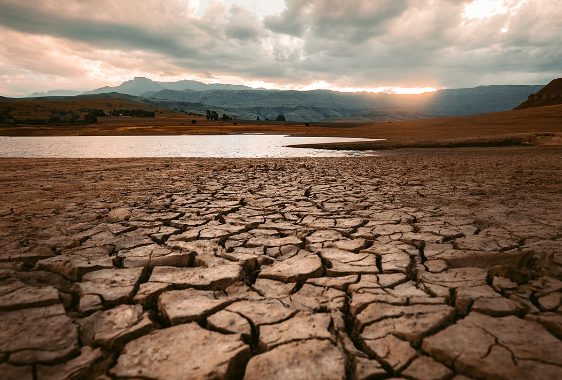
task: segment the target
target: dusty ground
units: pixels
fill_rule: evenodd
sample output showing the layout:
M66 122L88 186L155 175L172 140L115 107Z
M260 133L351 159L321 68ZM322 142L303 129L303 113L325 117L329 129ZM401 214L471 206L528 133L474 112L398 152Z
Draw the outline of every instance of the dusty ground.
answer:
M363 158L260 160L210 160L194 159L66 160L0 159L0 280L0 371L2 379L148 378L171 379L229 378L264 379L356 379L399 377L415 379L482 378L529 379L562 378L562 150L558 147L408 151Z

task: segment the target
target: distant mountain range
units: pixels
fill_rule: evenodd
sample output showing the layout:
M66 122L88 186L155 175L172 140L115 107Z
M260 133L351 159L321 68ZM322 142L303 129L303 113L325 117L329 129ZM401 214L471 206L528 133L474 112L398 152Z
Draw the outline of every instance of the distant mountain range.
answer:
M541 89L537 93L529 95L528 99L514 109L522 109L554 105L562 104L562 78L558 78L553 80L547 85Z
M328 120L353 121L380 121L429 117L467 115L503 111L512 109L533 93L539 90L543 86L485 86L473 88L442 90L436 92L416 95L401 95L378 93L343 93L323 90L307 91L252 90L238 91L215 90L203 91L184 91L164 90L143 94L143 96L162 106L197 113L197 108L203 105L217 107L245 118L258 116L271 119L282 113L286 116L287 120L322 121Z
M379 93L345 93L325 90L305 91L290 91L255 89L240 85L218 84L209 84L188 80L173 82L160 82L141 77L137 77L114 87L104 87L81 94L95 94L118 93L141 97L160 106L180 111L202 113L209 108L242 119L274 119L280 112L290 121L381 121L443 116L467 115L510 110L541 89L541 85L528 86L521 85L484 86L473 88L439 90L438 92L415 95L402 95ZM63 90L56 90L43 93L34 93L34 96L67 96L78 95L74 92L67 93Z
M57 89L55 90L50 90L43 92L34 92L29 96L32 97L45 97L64 96L75 96L83 94L83 92L81 91L69 90Z
M85 92L84 94L97 94L115 92L137 96L142 96L147 93L156 92L164 90L188 90L197 91L220 90L254 90L250 87L241 85L219 84L206 84L201 82L189 80L183 80L175 82L162 82L154 81L150 79L142 77L135 77L134 79L124 82L120 85L115 87L108 87L108 86L96 89L92 91Z

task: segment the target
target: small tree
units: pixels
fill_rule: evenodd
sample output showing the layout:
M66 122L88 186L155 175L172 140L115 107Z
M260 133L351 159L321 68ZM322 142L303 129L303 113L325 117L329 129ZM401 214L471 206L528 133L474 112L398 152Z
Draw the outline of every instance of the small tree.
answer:
M230 119L229 115L223 113L222 118L220 118L224 121L226 121L230 120Z
M207 120L211 120L212 118L212 111L210 110L206 110L206 118Z
M256 121L260 121L261 120L259 115L258 117L257 115L256 120Z
M284 115L284 114L281 113L277 116L276 121L286 121L286 119Z
M197 124L197 120L193 119L192 118L191 122L193 125Z

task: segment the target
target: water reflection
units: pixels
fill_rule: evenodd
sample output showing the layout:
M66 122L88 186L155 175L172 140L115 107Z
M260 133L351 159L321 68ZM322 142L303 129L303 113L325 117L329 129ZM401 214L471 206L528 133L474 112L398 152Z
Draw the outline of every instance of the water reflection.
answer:
M320 143L365 141L369 139L322 137L294 137L279 135L245 134L243 135L192 135L170 136L65 136L43 137L0 137L0 157L71 158L122 158L145 157L199 157L232 158L285 157L332 157L356 155L363 155L364 153L349 151L333 151L313 149L291 148L285 145Z

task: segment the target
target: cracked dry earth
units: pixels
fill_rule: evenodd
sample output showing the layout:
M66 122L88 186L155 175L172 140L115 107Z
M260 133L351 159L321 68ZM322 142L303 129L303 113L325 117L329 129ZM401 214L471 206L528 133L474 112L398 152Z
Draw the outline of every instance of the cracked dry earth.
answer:
M0 163L2 208L0 212L0 374L2 379L100 379L119 378L174 379L363 379L396 377L414 379L549 379L562 378L562 159L562 150L554 148L418 151L367 158L228 160L175 159L127 160L61 160L3 159Z

